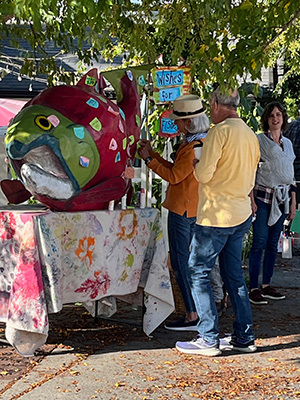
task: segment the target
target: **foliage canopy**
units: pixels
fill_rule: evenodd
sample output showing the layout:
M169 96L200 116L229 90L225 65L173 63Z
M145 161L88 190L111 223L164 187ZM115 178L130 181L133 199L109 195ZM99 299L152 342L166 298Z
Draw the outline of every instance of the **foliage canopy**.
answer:
M49 51L49 41L63 53L71 52L76 53L81 60L88 65L92 59L100 56L110 58L122 54L125 50L135 62L154 62L161 53L165 65L173 65L183 59L192 69L199 82L217 80L234 86L238 75L246 80L255 80L260 78L261 66L271 66L280 56L285 58L291 71L297 70L300 59L300 21L300 0L145 0L141 1L121 0L7 0L0 5L2 23L0 29L0 38L9 37L13 46L21 48L23 39L29 42L33 52L20 52L21 57L22 73L30 76L42 73L53 76L55 69L55 54ZM90 44L89 48L83 46L84 42Z

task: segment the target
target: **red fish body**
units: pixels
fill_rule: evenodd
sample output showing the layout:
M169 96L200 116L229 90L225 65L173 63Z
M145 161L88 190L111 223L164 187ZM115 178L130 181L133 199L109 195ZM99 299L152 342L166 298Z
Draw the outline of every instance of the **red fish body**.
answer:
M27 197L33 196L51 209L71 211L105 209L110 200L118 200L129 190L130 182L124 171L132 164L136 150L136 144L139 139L141 119L139 95L136 81L129 70L121 79L122 101L117 105L103 95L99 85L103 85L103 77L99 77L96 69L92 69L74 86L63 85L47 89L28 102L12 121L7 131L6 140L7 153L12 166L20 180L16 187L20 194L19 198L21 202ZM11 181L1 181L1 187L10 202L18 202ZM20 188L21 181L25 189Z

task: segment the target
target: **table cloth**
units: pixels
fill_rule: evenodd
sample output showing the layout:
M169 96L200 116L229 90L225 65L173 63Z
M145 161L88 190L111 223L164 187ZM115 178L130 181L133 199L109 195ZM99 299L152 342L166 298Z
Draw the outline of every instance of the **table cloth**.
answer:
M48 313L59 312L66 303L84 302L94 308L94 302L100 299L99 308L101 314L112 315L115 311L115 297L130 300L138 299L139 288L143 289L145 312L143 318L143 330L148 336L174 311L174 303L167 262L167 253L158 211L154 208L122 210L66 213L62 212L34 211L28 210L0 211L0 321L6 322L6 338L22 356L29 356L46 341L49 327Z

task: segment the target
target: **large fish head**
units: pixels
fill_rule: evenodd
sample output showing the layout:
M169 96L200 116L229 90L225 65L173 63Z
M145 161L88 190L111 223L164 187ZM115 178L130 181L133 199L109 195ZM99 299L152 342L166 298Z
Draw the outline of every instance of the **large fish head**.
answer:
M21 110L13 120L7 130L5 141L9 159L14 170L28 191L35 195L44 196L59 200L68 200L80 191L97 173L100 163L100 155L94 140L89 132L84 126L74 123L69 119L53 109L40 105L30 105Z

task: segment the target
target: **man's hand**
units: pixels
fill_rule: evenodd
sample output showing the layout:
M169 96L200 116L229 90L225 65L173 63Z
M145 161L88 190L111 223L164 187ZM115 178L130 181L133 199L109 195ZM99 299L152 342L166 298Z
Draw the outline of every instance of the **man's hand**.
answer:
M252 216L255 217L256 215L257 210L257 206L255 202L251 202Z
M249 195L251 203L252 216L255 217L256 215L257 209L257 205L255 201L254 196L253 190L252 189Z

